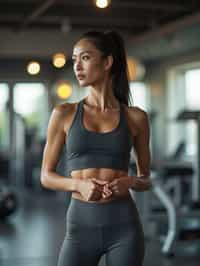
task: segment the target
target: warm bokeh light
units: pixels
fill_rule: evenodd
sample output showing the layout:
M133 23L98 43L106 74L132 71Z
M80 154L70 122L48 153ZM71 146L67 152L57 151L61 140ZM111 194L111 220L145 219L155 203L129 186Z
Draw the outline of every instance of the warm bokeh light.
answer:
M66 62L66 58L64 54L62 53L58 53L54 55L53 58L53 65L58 68L62 68L65 64Z
M27 66L27 72L31 75L35 75L39 73L40 71L40 64L39 63L35 61L31 61Z
M145 72L145 68L144 67L137 59L130 57L127 58L128 71L129 77L129 81L134 81L141 80L144 76Z
M72 93L72 85L71 87L70 83L66 82L61 82L63 83L59 83L56 89L57 96L61 99L66 99L70 97Z
M111 0L96 0L95 2L97 7L100 8L104 8L108 7L108 6L111 2Z

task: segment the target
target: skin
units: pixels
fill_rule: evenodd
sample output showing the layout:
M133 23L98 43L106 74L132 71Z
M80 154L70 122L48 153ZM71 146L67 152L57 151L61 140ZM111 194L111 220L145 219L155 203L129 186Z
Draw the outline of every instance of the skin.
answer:
M61 152L67 138L68 131L71 126L77 107L77 103L64 103L54 107L49 121L47 133L47 139L43 155L41 174L41 182L43 186L52 189L68 191L72 191L72 197L91 202L96 201L104 202L129 195L128 189L131 187L138 191L148 190L151 186L149 175L150 162L149 139L149 125L147 113L138 107L128 107L124 105L125 113L133 141L137 171L137 176L128 176L128 172L116 169L100 168L91 168L71 171L71 178L67 178L56 173L56 167L60 157ZM81 87L89 86L90 92L84 102L84 112L83 123L85 128L91 131L102 132L108 132L114 129L117 125L119 121L119 103L112 91L112 78L110 74L110 70L113 62L113 59L111 55L103 59L101 52L87 39L82 39L75 44L73 51L73 70Z

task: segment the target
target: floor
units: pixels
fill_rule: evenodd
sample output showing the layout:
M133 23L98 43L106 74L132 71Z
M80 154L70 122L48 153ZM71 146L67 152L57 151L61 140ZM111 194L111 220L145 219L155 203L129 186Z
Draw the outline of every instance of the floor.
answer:
M0 221L0 266L57 266L57 258L63 239L65 231L65 217L69 200L69 194L66 194L66 202L64 201L65 195L61 197L55 197L55 193L43 193L39 192L16 190L19 202L19 207L17 211L5 221ZM166 258L161 254L159 241L156 239L146 240L146 252L144 266L175 266L179 265L184 266L197 266L199 262L199 257L184 256L184 254L176 256L172 258ZM98 266L104 266L103 257Z

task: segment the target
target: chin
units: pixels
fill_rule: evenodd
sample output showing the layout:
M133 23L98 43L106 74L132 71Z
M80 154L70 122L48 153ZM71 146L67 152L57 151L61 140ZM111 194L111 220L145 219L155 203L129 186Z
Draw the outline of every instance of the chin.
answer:
M82 87L85 87L91 85L87 82L81 81L79 81L79 85Z

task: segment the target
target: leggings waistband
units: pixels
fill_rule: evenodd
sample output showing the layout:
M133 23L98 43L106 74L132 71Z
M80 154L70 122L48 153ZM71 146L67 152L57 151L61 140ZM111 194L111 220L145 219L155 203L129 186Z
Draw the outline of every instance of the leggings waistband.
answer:
M131 196L124 198L120 198L107 202L86 202L72 197L68 208L66 218L68 222L87 225L93 225L114 224L119 223L127 221L132 221L137 220L138 222L139 216L138 211L135 203Z

